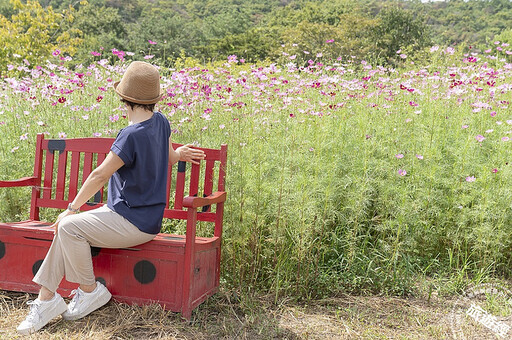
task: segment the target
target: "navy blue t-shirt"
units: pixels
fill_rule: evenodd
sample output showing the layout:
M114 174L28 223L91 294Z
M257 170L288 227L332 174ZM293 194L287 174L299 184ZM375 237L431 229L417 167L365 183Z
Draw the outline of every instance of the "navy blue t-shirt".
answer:
M171 131L168 120L160 112L155 112L151 118L145 121L128 126L119 132L110 150L123 160L124 165L113 174L109 181L107 206L114 211L121 215L145 233L156 234L160 232L166 200L166 187L169 157L169 139Z

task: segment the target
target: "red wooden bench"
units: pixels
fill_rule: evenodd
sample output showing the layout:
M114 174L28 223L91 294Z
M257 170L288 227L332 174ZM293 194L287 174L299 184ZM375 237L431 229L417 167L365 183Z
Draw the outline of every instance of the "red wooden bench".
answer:
M153 241L131 248L121 249L91 248L96 278L105 284L111 292L115 300L131 304L160 303L165 309L182 313L183 318L190 319L192 310L218 290L220 269L221 243L223 219L223 205L226 198L224 186L227 146L223 144L220 149L202 149L207 157L198 165L191 165L181 161L169 169L167 184L168 203L163 216L171 221L186 220L186 236L160 233ZM55 208L64 210L77 193L79 187L95 167L104 160L114 140L110 138L90 138L59 140L45 140L41 133L37 137L34 171L33 176L11 181L0 181L0 187L19 187L28 186L32 188L30 220L12 223L0 223L0 289L36 293L40 288L31 281L45 257L54 235L49 223L39 220L40 208ZM213 237L196 237L196 221L214 222ZM104 188L95 195L93 200L80 208L85 211L96 208L105 203ZM78 285L67 282L64 278L58 292L66 297ZM176 148L180 144L172 144Z

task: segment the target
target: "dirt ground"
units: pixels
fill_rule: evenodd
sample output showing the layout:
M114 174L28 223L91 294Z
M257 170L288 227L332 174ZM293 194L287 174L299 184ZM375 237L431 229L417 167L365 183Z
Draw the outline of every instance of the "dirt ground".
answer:
M126 305L111 301L104 307L89 316L77 321L65 321L60 317L55 319L38 333L27 338L38 339L303 339L455 339L500 339L497 335L481 324L468 319L456 326L451 318L454 312L452 299L432 298L429 302L425 299L366 296L348 296L312 302L306 305L287 303L276 305L271 303L264 297L245 303L226 293L219 293L203 304L195 311L190 322L182 321L179 314L164 311L157 305L140 307ZM16 334L16 326L25 318L27 311L26 302L36 296L23 293L0 291L0 339L24 338Z

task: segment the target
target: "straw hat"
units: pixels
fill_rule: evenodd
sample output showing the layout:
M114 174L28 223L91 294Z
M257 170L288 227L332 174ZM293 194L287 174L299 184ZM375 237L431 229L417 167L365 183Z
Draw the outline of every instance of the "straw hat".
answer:
M120 81L114 83L114 90L119 96L128 101L139 104L156 104L161 98L163 93L160 90L159 72L154 66L148 63L139 61L134 61L129 66Z

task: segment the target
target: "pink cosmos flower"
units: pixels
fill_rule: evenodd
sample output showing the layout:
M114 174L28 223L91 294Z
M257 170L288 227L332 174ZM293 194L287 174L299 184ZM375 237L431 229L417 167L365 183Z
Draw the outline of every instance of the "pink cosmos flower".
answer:
M60 133L58 134L60 139L65 139L67 137L66 133L62 132L58 132Z
M394 156L398 159L401 159L405 156L402 154L397 154Z
M478 135L474 138L479 142L483 142L485 139L485 137L481 135Z
M146 59L151 59L155 56L153 55L145 55L144 58L144 59L148 60Z
M94 56L101 56L101 53L100 53L96 51L91 51L90 54Z
M492 169L493 174L494 173L497 173L499 171L497 170L499 169L496 168Z
M330 39L325 42L327 43L333 43L334 41L334 39Z
M148 40L149 44L154 45L158 44L157 43L157 42L150 40Z
M407 171L403 169L399 169L398 172L399 175L403 177L404 176L406 176L407 172Z
M493 111L490 113L491 117L497 116L495 115L497 114L496 111Z
M423 160L424 157L422 155L418 154L416 154L416 158L420 160Z
M510 140L510 138L506 136L504 137L502 137L501 140L505 142Z
M414 101L410 101L409 104L411 106L416 107L420 104L418 104L415 102Z
M56 56L60 55L61 51L58 49L57 49L53 51L52 54L52 55L56 57Z
M468 125L464 125L463 124L462 129L466 129L470 126Z
M473 182L477 179L473 176L468 176L464 179L468 182Z

